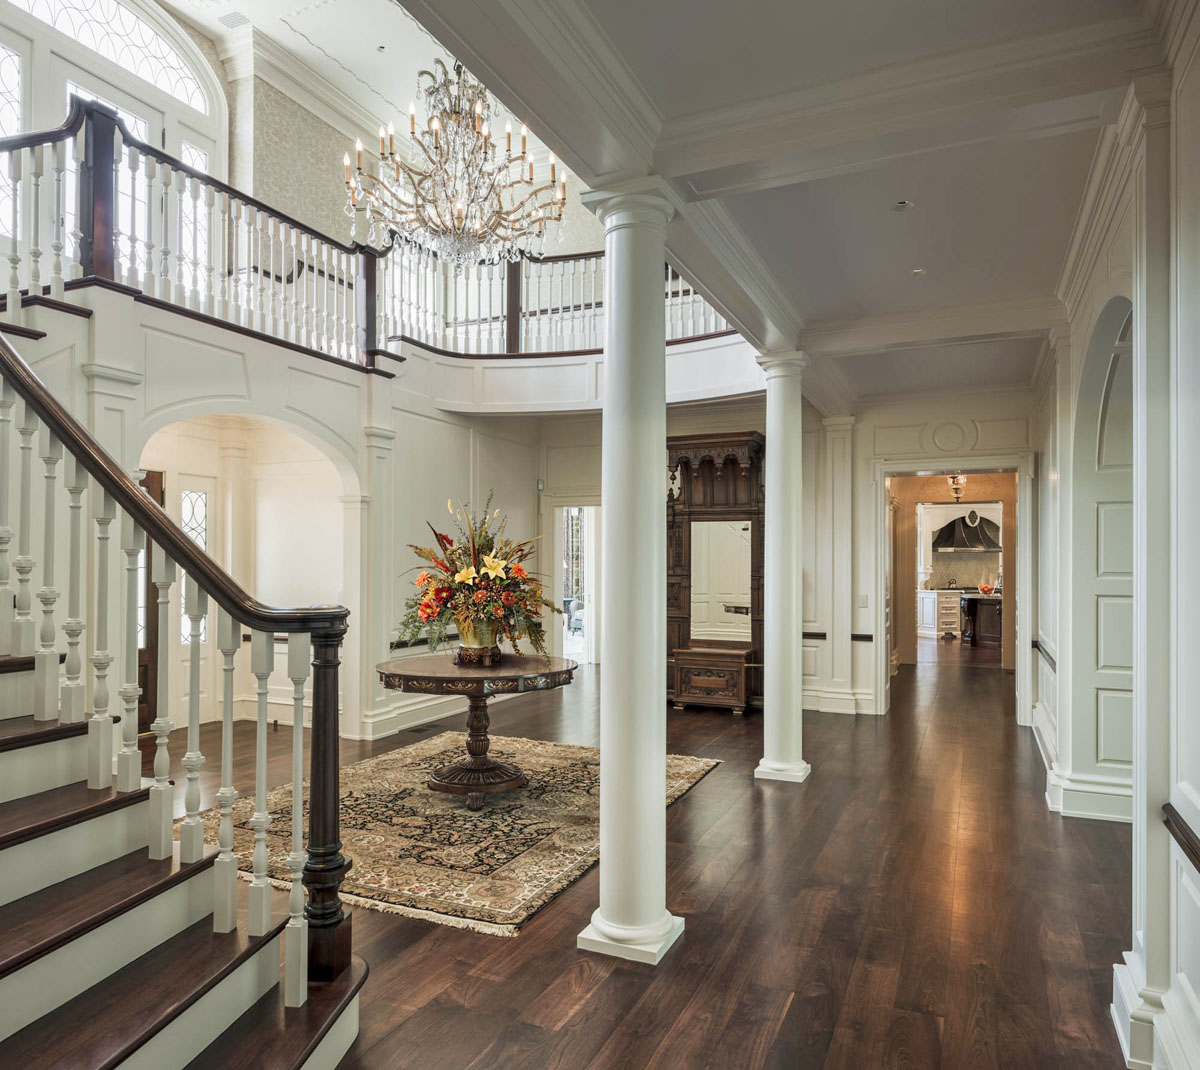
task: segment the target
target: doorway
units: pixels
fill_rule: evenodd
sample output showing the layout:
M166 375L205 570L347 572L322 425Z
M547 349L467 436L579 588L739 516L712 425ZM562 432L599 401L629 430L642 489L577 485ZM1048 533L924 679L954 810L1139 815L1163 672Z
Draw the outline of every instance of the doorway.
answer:
M555 588L559 593L559 606L562 610L557 639L563 656L584 664L596 664L599 660L600 601L599 568L600 541L599 506L564 506L556 509Z

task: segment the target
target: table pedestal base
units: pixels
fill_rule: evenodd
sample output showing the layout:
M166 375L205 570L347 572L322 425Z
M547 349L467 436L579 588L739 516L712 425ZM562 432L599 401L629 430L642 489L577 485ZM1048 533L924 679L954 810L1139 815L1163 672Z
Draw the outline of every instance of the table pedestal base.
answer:
M434 771L426 783L431 790L467 795L467 808L473 812L482 809L485 795L513 790L527 786L528 778L518 767L510 763L496 761L488 757L490 742L488 731L490 721L487 709L488 697L471 695L469 699L467 750L470 757Z

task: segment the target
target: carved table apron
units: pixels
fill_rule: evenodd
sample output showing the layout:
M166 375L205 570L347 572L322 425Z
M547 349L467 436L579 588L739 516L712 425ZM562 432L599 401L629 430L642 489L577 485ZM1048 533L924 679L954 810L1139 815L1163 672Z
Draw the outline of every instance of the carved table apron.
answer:
M467 796L467 809L475 811L482 808L485 795L526 787L527 776L515 765L490 758L488 699L492 696L558 688L571 682L578 663L567 659L542 657L535 654L520 657L506 652L500 665L492 667L455 664L454 654L430 654L387 661L376 666L385 688L411 693L465 696L468 700L466 758L434 771L427 782L429 789Z

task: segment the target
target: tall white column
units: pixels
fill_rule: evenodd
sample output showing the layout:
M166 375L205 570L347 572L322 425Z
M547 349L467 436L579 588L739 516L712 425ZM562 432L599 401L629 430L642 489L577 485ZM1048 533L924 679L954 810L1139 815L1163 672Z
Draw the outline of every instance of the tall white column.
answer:
M853 691L852 642L850 637L853 630L853 567L852 554L853 532L853 416L834 416L822 420L825 431L826 485L830 503L831 545L831 583L832 589L829 644L831 655L830 676L825 710L855 714L856 704ZM770 511L770 498L766 506Z
M665 756L666 752L666 507L664 489L666 430L664 273L666 227L674 209L657 193L591 195L588 200L605 228L606 262L604 304L606 334L602 456L602 601L607 611L602 625L600 819L600 905L577 940L580 948L653 964L658 963L683 930L683 921L666 910Z
M755 771L755 777L798 782L807 779L812 767L802 758L802 656L803 618L802 371L807 362L803 353L766 354L758 359L766 374L765 527L764 564L764 675L763 756Z

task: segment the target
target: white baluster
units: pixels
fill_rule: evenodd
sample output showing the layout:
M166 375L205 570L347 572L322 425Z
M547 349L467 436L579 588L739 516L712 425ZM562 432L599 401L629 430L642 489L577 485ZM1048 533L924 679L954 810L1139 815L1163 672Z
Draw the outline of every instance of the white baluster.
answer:
M311 236L306 232L301 232L296 268L297 276L296 283L300 297L297 319L297 341L308 348L312 346L311 300L310 293L312 281L310 277L310 252L312 241Z
M199 183L194 176L185 176L186 187L190 194L191 211L190 258L188 273L190 277L190 285L188 293L189 308L199 310L201 306L200 290L201 270L199 251L199 241L202 223L200 212Z
M327 353L333 352L330 342L331 324L329 314L329 292L330 288L329 265L329 245L323 241L321 245L322 265L322 299L322 307L320 329L320 340L317 348Z
M19 243L20 227L20 187L24 154L23 150L17 149L9 153L9 160L12 206L9 261L10 265L10 277L7 298L7 317L10 322L20 324L23 318L21 303L20 268L21 260Z
M52 169L54 174L52 239L51 243L52 259L50 294L53 299L62 300L64 292L64 284L62 254L64 246L64 214L63 183L65 143L59 140L52 147Z
M83 276L82 255L82 218L77 205L72 205L72 220L70 258L70 274L72 279L78 279ZM76 178L76 183L80 182L81 166L86 157L85 138L88 124L83 123L71 142L72 150L72 164Z
M245 319L242 297L242 224L243 205L240 200L231 198L229 205L231 240L229 261L226 266L226 270L229 274L229 292L231 304L228 315L229 320L234 323L244 325Z
M121 745L117 760L117 791L124 792L139 790L142 779L142 761L138 743L138 709L141 690L139 685L138 626L141 572L139 566L145 547L144 533L134 522L130 515L122 513L121 544L125 559L124 636L124 656L123 679L119 692L122 702Z
M138 254L139 250L137 196L140 160L141 154L138 148L131 146L127 149L130 193L129 254L126 275L127 284L134 288L138 287L141 274L138 265Z
M10 513L12 475L11 468L11 434L15 401L15 393L10 383L5 380L0 386L0 655L12 655L14 647L14 604L15 594L12 588L9 552L13 535Z
M278 223L274 217L268 216L266 222L266 239L267 247L266 270L266 325L264 329L273 337L278 337L278 323L277 300L275 281L275 239Z
M234 318L232 311L230 289L231 284L230 197L225 191L218 191L216 195L217 222L216 227L216 245L217 297L214 315L227 322Z
M37 592L42 611L39 648L35 654L34 675L34 719L41 721L57 720L59 716L59 659L55 645L57 637L54 608L60 593L54 586L56 549L55 543L57 467L63 452L62 444L43 423L40 435L40 455L45 467L45 488L44 497L42 585Z
M204 183L202 201L204 208L202 222L205 239L203 260L205 280L204 312L211 317L217 314L216 273L216 262L221 250L224 229L218 230L214 221L216 197L216 190L210 185ZM198 220L197 230L202 225Z
M112 755L113 751L112 720L108 711L109 693L107 674L112 661L112 655L108 648L109 576L109 549L110 527L115 515L115 504L107 491L100 491L95 507L97 532L96 597L96 626L94 651L90 659L93 671L93 712L88 724L88 787L93 790L109 788L112 782Z
M161 220L162 225L159 261L159 273L156 296L163 301L171 301L171 242L179 239L175 231L176 214L173 210L174 194L174 181L170 165L164 162L161 166L161 195L162 199Z
M175 240L176 244L175 261L175 279L171 302L180 307L188 307L188 288L185 281L187 260L187 219L186 206L189 177L181 170L175 170L173 176L175 215Z
M63 626L67 641L67 654L65 664L65 676L60 695L60 720L66 723L82 723L85 719L85 685L83 679L80 640L84 627L82 616L82 496L88 485L88 476L78 458L67 454L64 481L69 497L69 565L67 607L68 616Z
M33 438L38 428L37 418L29 404L22 399L18 424L20 439L20 475L18 529L18 555L13 563L18 576L18 584L15 602L14 639L15 653L21 656L30 656L34 653L35 630L31 613L32 601L31 576L34 566L31 550L31 507Z
M151 727L155 735L154 782L150 792L150 858L155 859L171 858L173 847L172 805L173 791L170 779L169 736L174 727L170 715L169 666L171 658L171 636L170 589L175 579L177 565L166 554L162 547L155 543L152 554L153 579L158 595L158 629L156 715Z
M198 585L192 575L188 574L185 580L185 608L190 623L189 646L189 687L187 749L181 762L187 774L184 797L185 815L180 831L180 861L187 863L200 861L203 854L203 824L199 815L201 800L199 773L206 760L200 750L200 729L201 659L202 655L201 632L208 606L208 596Z
M217 627L218 645L223 657L222 739L221 756L221 786L217 793L220 816L218 836L219 854L214 864L214 932L230 932L236 927L238 914L237 893L237 859L233 851L234 835L233 808L239 794L233 786L233 724L235 656L241 641L239 625L220 607L217 612Z
M304 902L302 874L306 859L303 843L304 708L304 687L311 663L310 640L306 633L293 633L288 635L288 675L293 685L292 824L291 850L288 857L288 865L291 877L289 904L290 917L285 932L285 1006L303 1006L307 996L307 921L304 915Z
M290 254L284 276L291 278L291 292L287 338L298 343L302 343L302 289L304 282L304 276L300 254L300 234L295 227L288 227Z
M29 286L27 291L32 295L41 295L42 291L40 259L42 255L41 242L42 209L41 202L41 182L45 169L45 145L38 145L31 150L32 164L30 173L31 185L30 250Z
M157 210L159 201L155 191L157 168L157 161L147 154L144 158L145 215L144 239L145 257L142 273L142 289L148 296L156 296L157 292L156 277L154 267L154 258L156 223L161 217Z
M119 130L114 130L113 139L113 170L111 234L112 238L112 259L114 276L118 281L121 277L122 251L120 222L122 210L121 205L121 194L120 171L123 158L123 148Z
M256 208L252 208L252 230L254 274L254 291L253 295L254 315L253 329L265 332L268 325L268 310L266 306L267 297L264 293L264 267L262 254L263 214Z
M269 679L273 666L274 638L272 633L255 630L252 634L251 667L257 682L257 705L255 809L248 825L254 830L253 876L249 893L249 934L253 936L264 935L270 927L271 903L271 888L268 875L268 856L266 833L270 823L270 816L267 810L267 736Z

